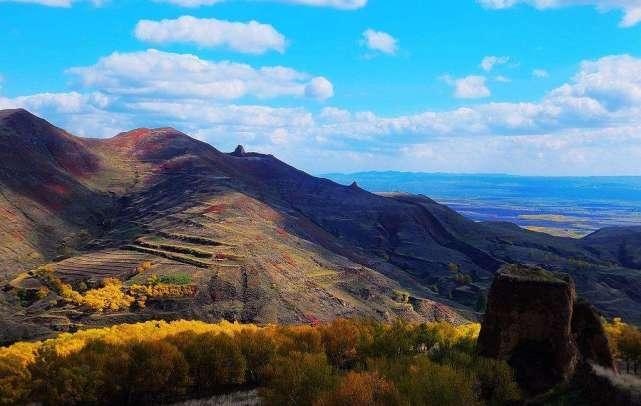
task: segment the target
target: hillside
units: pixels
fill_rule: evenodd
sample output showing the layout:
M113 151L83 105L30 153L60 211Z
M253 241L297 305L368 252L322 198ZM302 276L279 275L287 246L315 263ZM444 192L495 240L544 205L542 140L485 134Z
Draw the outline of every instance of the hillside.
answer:
M474 319L495 271L506 262L520 262L572 273L579 292L606 314L641 323L640 266L630 244L641 236L638 228L576 240L527 231L508 223L476 223L423 196L398 194L374 195L354 185L348 187L310 176L270 156L245 152L241 147L229 155L173 129L139 129L104 140L78 138L21 109L0 111L0 279L5 288L0 301L5 342L79 327L158 318L194 318L212 322L221 318L251 322L309 323L341 317L370 317L385 321L398 317L418 321ZM123 289L140 302L140 286L165 286L144 293L144 305L117 311L99 311L63 298L51 285L58 279L81 294L98 288L107 276L124 282ZM50 271L32 272L47 263Z

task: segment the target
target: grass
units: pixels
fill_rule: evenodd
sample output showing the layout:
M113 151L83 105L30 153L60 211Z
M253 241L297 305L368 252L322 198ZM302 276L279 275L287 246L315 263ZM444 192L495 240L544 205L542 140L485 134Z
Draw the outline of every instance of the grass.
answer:
M143 239L137 239L136 244L142 247L147 248L160 250L172 252L189 255L199 258L207 259L212 257L214 255L212 253L191 247L181 245L177 245L165 242L151 242L147 240Z
M511 264L502 268L501 273L506 274L513 278L524 281L559 283L568 283L555 274L542 268L521 265Z
M164 275L159 277L159 282L162 284L183 285L187 285L192 283L192 279L189 275L182 273L174 275Z
M147 248L139 246L131 245L127 245L120 248L124 250L135 251L139 252L158 256L179 262L198 267L203 268L209 268L210 264L206 262L191 258L184 255L171 253L155 249Z

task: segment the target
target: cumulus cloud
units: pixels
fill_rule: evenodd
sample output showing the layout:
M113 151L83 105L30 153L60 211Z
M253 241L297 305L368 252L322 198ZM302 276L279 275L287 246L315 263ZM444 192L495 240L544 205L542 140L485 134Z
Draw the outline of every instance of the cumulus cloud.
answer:
M299 5L318 7L327 7L342 10L354 10L362 8L367 5L367 0L260 0L263 1L269 1ZM106 0L0 0L0 3L5 2L32 4L53 7L70 7L75 3L86 1L90 2L97 6L104 4ZM158 3L167 3L176 5L181 7L192 8L204 6L211 6L228 0L152 0Z
M272 153L302 168L315 171L385 169L461 171L477 172L500 171L515 173L562 174L633 174L639 172L641 159L641 79L641 60L627 55L618 55L582 62L577 72L567 83L552 90L539 100L519 103L485 103L443 111L426 111L412 115L383 116L370 111L352 111L331 106L316 113L301 107L279 107L231 103L209 97L179 96L170 88L156 88L154 92L132 93L114 93L109 86L128 81L116 74L115 83L110 76L96 76L94 85L86 88L81 82L77 90L66 93L39 94L17 98L0 98L0 107L25 107L46 117L58 125L83 135L103 136L140 126L173 126L223 149L230 149L240 142L252 149ZM157 75L156 70L140 69L139 74L147 77ZM147 82L131 79L132 83L144 88ZM318 81L315 92L325 87ZM181 65L171 59L168 66Z
M317 77L312 79L305 89L305 95L310 98L321 100L325 100L333 97L334 93L334 89L332 83L324 77Z
M279 66L255 68L249 65L226 61L216 62L202 59L194 55L171 53L151 49L143 52L123 53L117 52L102 58L93 66L71 68L66 71L74 77L77 85L87 89L99 89L104 93L119 96L190 98L229 100L251 97L265 99L288 96L299 97L307 97L323 100L333 96L333 87L327 79L320 77L314 77L287 67Z
M618 10L623 11L624 15L620 23L621 27L630 27L635 25L641 21L641 1L637 0L476 0L482 5L487 8L494 9L503 9L512 7L518 4L527 4L539 9L546 9L573 6L590 5L602 12L613 10Z
M398 50L398 40L389 34L385 32L372 30L373 29L368 29L363 32L363 44L370 50L383 53L390 55L394 55Z
M274 1L284 3L321 7L327 7L345 10L353 10L361 8L367 4L367 0L262 0L265 1ZM168 3L184 7L193 7L208 6L220 3L227 0L154 0L158 2Z
M135 30L135 36L139 40L157 44L174 43L191 43L199 46L212 48L225 47L235 51L253 54L262 54L271 50L284 53L287 39L272 26L268 24L263 24L256 21L245 22L233 22L215 19L203 19L190 16L183 16L176 19L165 19L160 21L142 20L137 23Z
M487 72L491 71L494 67L505 64L509 62L510 58L506 56L487 56L482 59L480 66L483 70Z
M32 4L50 7L71 7L75 3L86 1L91 3L96 6L102 5L107 0L0 0L0 3L4 2L17 3Z
M464 99L471 99L488 97L492 94L490 90L485 83L487 79L483 76L471 75L461 78L453 78L449 76L444 76L443 80L454 88L454 97Z

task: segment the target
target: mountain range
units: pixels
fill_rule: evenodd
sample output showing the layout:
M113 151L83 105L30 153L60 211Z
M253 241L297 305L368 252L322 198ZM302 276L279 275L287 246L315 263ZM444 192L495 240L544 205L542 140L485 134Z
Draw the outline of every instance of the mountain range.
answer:
M484 308L484 298L495 273L505 263L520 263L572 274L579 294L595 305L607 317L617 316L641 324L641 227L604 228L580 239L558 237L526 230L507 222L475 222L425 196L400 193L372 194L355 185L345 186L304 173L269 155L247 152L241 146L227 154L171 128L137 129L106 139L81 139L22 109L0 111L0 286L0 343L47 336L55 331L141 320L187 318L210 321L222 319L261 323L310 323L341 317L362 317L389 320L400 317L411 321L444 320L456 322L477 318ZM34 270L45 265L62 281L82 291L108 277L122 280L125 286L144 283L151 277L192 285L193 294L182 297L167 297L127 311L93 312L62 300L53 292L25 301L25 292L36 291L43 285Z

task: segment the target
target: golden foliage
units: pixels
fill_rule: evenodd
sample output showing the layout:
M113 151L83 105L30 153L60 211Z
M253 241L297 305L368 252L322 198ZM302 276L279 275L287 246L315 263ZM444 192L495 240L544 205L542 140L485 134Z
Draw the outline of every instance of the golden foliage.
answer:
M106 310L118 311L128 309L135 300L132 296L127 295L123 290L121 281L113 278L106 278L103 282L104 287L97 289L93 289L86 292L81 299L81 303L89 307L93 310L99 312Z
M147 271L152 268L153 264L151 261L143 261L136 269L136 273L143 273Z
M162 284L141 285L136 284L129 287L129 293L137 297L156 298L187 297L194 296L197 292L197 286L193 285Z
M56 338L37 343L19 343L0 350L0 404L39 402L50 404L154 404L170 402L185 397L200 397L258 386L267 405L314 405L470 404L520 400L508 364L475 358L473 348L478 326L452 326L444 323L414 324L399 322L388 324L371 321L338 320L320 326L256 326L225 322L210 324L194 321L156 321L60 334ZM116 281L107 281L106 286L115 289L107 295L109 302L121 287ZM92 293L100 304L103 295Z
M266 387L262 392L263 397L268 405L289 405L293 406L302 405L310 405L325 392L331 390L335 382L335 377L324 353L304 353L295 351L285 356L277 356L268 368Z
M612 322L604 324L604 328L612 351L615 357L625 361L626 372L637 374L641 373L641 330L634 326L628 324L619 318L614 318Z
M401 397L393 382L381 376L376 372L352 372L347 373L340 381L338 385L334 390L323 395L313 404L316 406L392 406L401 404Z

